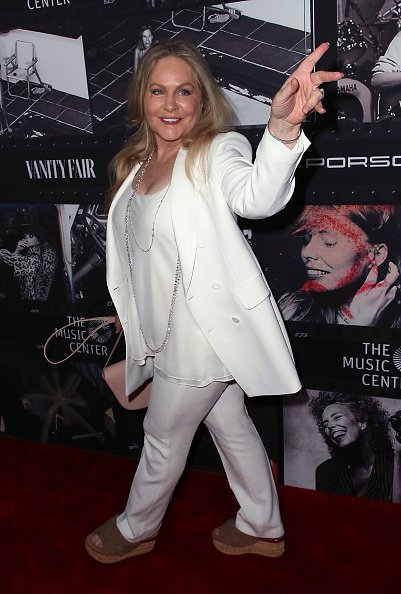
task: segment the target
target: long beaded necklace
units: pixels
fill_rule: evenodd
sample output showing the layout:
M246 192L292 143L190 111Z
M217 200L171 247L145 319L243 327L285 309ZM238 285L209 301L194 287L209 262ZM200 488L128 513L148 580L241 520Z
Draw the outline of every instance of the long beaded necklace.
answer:
M153 156L155 151L153 150L145 162L139 174L131 195L127 203L124 220L125 224L125 239L130 275L131 286L134 299L136 301L135 291L133 277L133 259L130 248L129 239L129 231L131 230L135 243L140 250L145 253L150 251L153 245L155 234L155 228L157 216L160 208L169 189L170 183L163 195L154 215L152 226L151 238L150 243L148 248L142 248L137 240L132 223L132 202L135 200L139 186L143 179L146 170ZM160 353L166 346L171 333L173 317L178 290L181 277L181 268L179 256L178 255L177 260L172 297L170 306L166 332L164 337L159 347L155 348L150 346L145 336L140 320L139 321L139 328L146 346L152 354Z

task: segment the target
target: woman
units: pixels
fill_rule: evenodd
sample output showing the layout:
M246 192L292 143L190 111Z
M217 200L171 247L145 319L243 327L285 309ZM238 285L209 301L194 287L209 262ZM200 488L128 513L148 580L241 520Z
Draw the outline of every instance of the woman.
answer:
M288 341L280 316L255 258L235 221L236 215L258 218L268 216L283 208L293 192L295 169L308 143L301 131L301 123L310 111L324 112L319 84L341 78L341 73L312 72L316 62L325 52L329 44L323 44L308 56L273 99L269 126L261 142L254 166L250 144L243 136L231 131L232 112L197 48L181 40L157 43L146 53L133 80L128 101L132 124L137 130L113 162L114 182L107 231L107 281L127 342L127 395L139 386L138 371L151 362L155 365L150 402L144 423L145 443L125 510L98 528L85 540L88 553L100 562L111 563L152 550L166 509L185 464L188 451L198 425L204 421L212 435L240 506L237 516L213 532L213 544L227 554L253 553L276 557L284 552L284 534L274 482L262 442L244 408L244 395L297 392L300 386Z
M401 32L399 31L391 41L384 54L379 57L372 69L371 86L378 92L377 109L377 118L380 122L381 118L387 119L389 124L393 120L397 126L399 125L400 109L400 102L401 96L400 92L401 76Z
M395 456L390 435L388 414L374 398L363 396L355 396L343 393L321 392L318 397L310 401L310 409L317 423L320 432L327 445L332 458L319 465L316 470L316 490L346 495L362 496L373 499L399 502L401 488L399 470L399 455Z
M279 306L284 319L307 322L369 326L381 325L399 326L401 310L397 290L400 269L399 224L394 207L383 205L342 205L338 206L306 206L293 232L302 239L301 258L305 268L307 280L298 291L285 293L279 300Z
M152 30L149 25L146 24L141 27L139 35L139 39L134 51L134 73L137 71L140 61L148 49L152 46L154 38Z
M399 87L401 83L401 32L398 32L392 40L384 54L379 57L372 70L372 74L371 83L373 87L379 90L391 90L395 89L399 94Z
M28 300L47 301L54 282L59 262L59 259L54 248L45 236L45 232L37 226L31 226L25 230L13 253L6 249L0 249L0 261L13 268L13 273L19 284L21 299Z

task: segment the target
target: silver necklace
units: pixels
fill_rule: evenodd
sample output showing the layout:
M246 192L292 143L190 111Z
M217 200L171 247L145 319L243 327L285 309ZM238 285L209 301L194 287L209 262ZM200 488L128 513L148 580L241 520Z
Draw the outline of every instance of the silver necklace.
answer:
M147 168L154 154L155 150L153 150L145 162L140 172L137 180L133 188L132 193L129 200L130 218L130 224L132 235L137 246L142 252L149 252L153 245L155 234L155 229L156 221L158 214L160 208L166 196L171 184L171 181L168 185L158 205L153 219L150 242L148 248L143 248L139 243L136 236L133 226L131 211L132 202L136 198L138 189L142 181Z
M133 259L130 248L129 239L129 222L131 222L131 231L133 235L135 243L142 252L149 252L153 245L155 233L155 225L158 212L170 186L169 186L164 194L155 214L152 226L152 233L150 245L147 249L143 249L137 241L132 226L132 211L131 204L136 195L137 190L143 178L148 165L154 153L154 149L150 154L142 168L127 204L125 215L125 239L130 275L131 286L134 299L136 301L135 291L133 277ZM159 347L155 348L150 346L145 336L140 320L139 321L139 328L146 346L152 354L160 353L166 346L172 329L172 323L177 295L181 276L181 268L179 256L178 255L177 260L172 297L170 306L166 332L164 337Z

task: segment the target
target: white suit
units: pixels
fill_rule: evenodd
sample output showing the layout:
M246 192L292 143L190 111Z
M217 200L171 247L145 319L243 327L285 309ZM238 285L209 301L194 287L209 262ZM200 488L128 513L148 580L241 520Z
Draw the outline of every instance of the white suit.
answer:
M237 225L236 214L248 218L264 218L281 210L291 197L294 187L294 171L309 141L303 136L292 151L265 133L260 143L254 166L250 144L242 135L233 132L218 135L212 143L207 161L207 179L202 178L200 164L196 167L193 186L185 174L185 149L179 150L173 170L170 188L171 219L182 270L182 279L186 301L193 317L214 351L235 379L236 383L213 382L202 388L171 383L155 373L150 401L144 424L145 439L142 453L125 510L117 519L117 526L126 539L136 542L155 534L158 530L177 481L184 468L188 451L198 425L204 421L211 434L222 459L230 485L240 505L236 520L237 529L250 535L277 538L284 533L274 481L263 444L245 409L243 390L250 396L297 392L300 386L283 322L255 257ZM137 364L144 364L145 356L142 345L136 306L130 283L129 265L126 250L124 221L118 218L115 205L132 182L137 166L122 185L111 206L107 232L107 274L108 286L125 332L127 349L127 395L136 388Z
M248 396L291 393L298 392L300 386L286 332L279 311L255 257L236 222L236 215L251 219L268 217L283 209L293 193L295 168L309 142L303 135L294 149L290 150L275 140L266 131L259 145L253 166L251 146L245 136L233 132L218 135L212 143L208 160L207 183L202 178L199 164L195 170L193 186L185 173L186 150L180 149L173 170L170 190L173 228L182 268L182 280L188 306L195 320L217 355ZM125 332L127 347L127 395L137 388L135 366L144 362L145 355L141 343L137 312L130 284L123 223L113 219L114 206L130 184L138 168L136 166L120 188L110 208L107 232L107 277L108 287Z

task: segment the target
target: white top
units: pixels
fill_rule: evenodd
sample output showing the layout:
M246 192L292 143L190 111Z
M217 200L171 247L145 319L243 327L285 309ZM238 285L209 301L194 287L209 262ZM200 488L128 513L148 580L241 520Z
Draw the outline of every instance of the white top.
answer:
M175 280L178 254L172 226L169 186L153 194L137 195L131 201L131 205L127 208L132 192L130 186L117 204L115 216L124 220L127 214L128 240L132 267L133 291L140 321L146 341L153 349L157 349L162 343L166 333ZM147 355L154 357L155 370L168 381L183 384L202 387L214 381L232 381L233 377L217 356L197 325L187 305L181 278L177 294L171 330L166 347L159 353L153 354L148 348L142 336L143 348ZM152 236L153 223L154 225L154 239L151 248Z
M373 76L378 73L389 72L400 72L401 68L401 31L395 35L384 54L385 55L380 56L373 68L372 71Z

